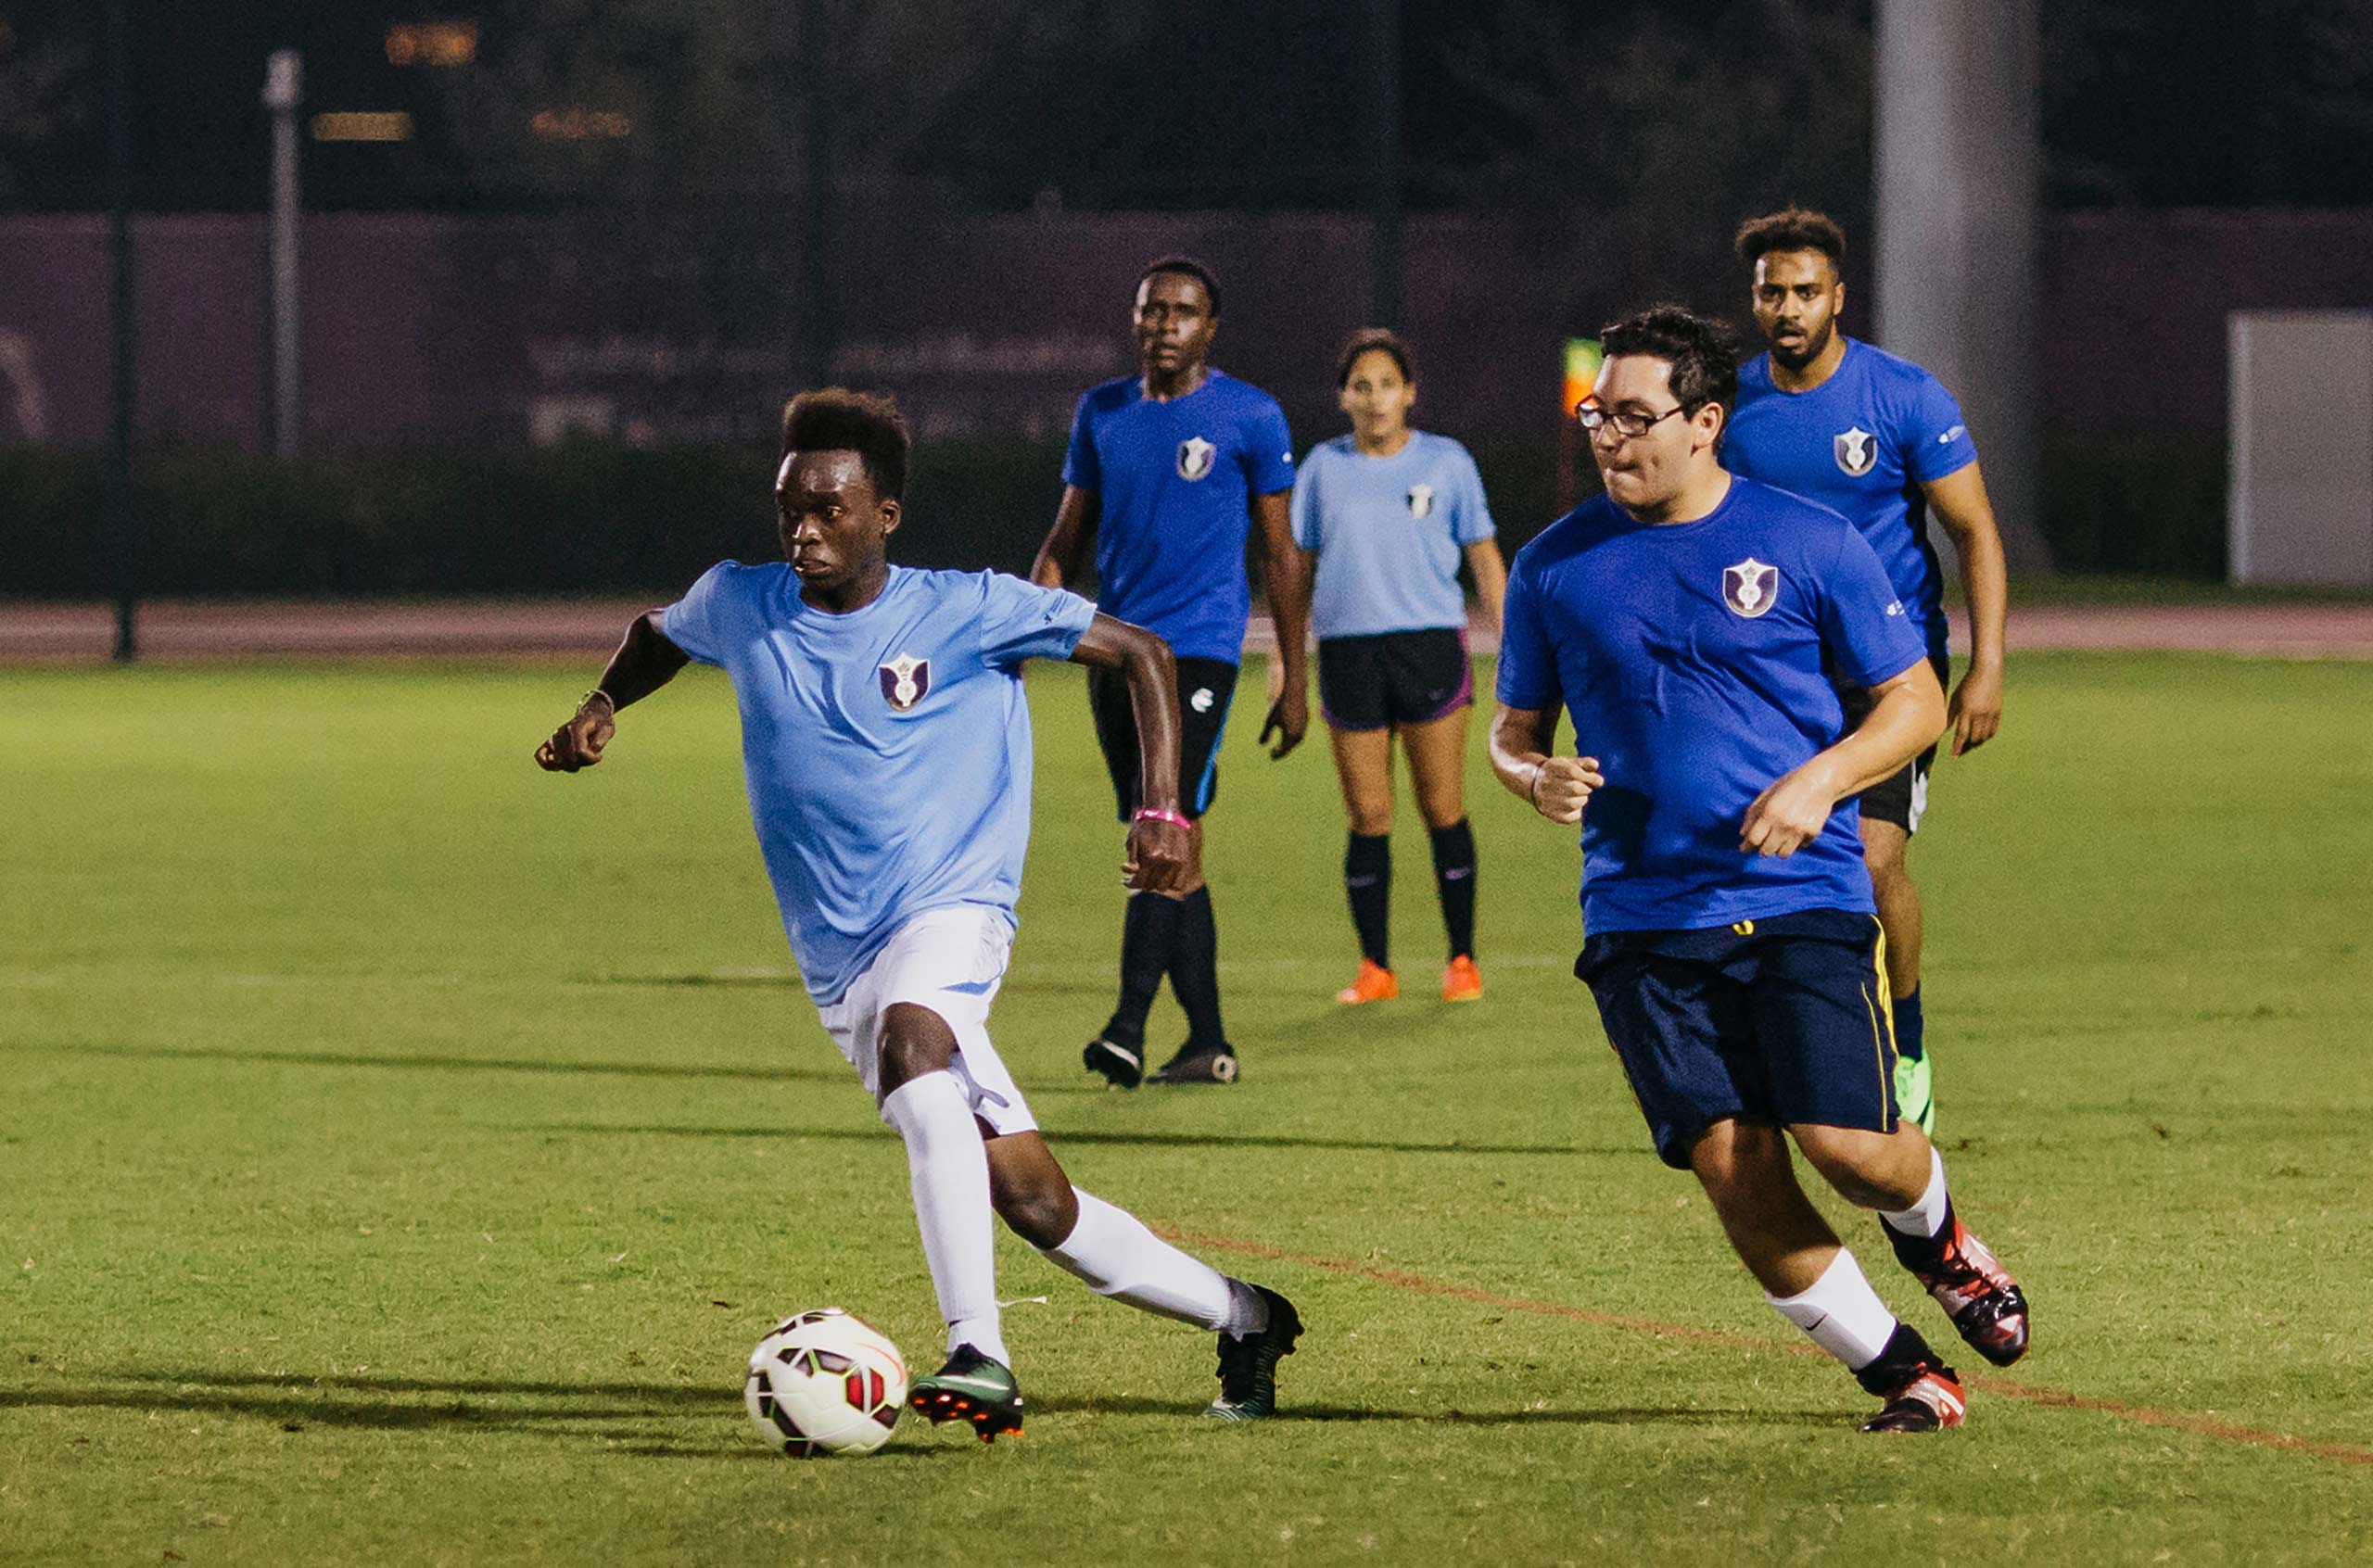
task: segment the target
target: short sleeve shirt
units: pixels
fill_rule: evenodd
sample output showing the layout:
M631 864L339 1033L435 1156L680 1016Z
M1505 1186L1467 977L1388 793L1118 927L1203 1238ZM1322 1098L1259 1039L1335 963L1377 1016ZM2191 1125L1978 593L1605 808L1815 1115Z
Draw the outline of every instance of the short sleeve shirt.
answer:
M1465 547L1494 537L1494 526L1476 465L1465 447L1450 438L1418 430L1399 452L1384 458L1363 454L1350 434L1322 443L1305 456L1293 487L1292 520L1296 542L1318 555L1311 619L1316 637L1328 639L1466 626L1466 605L1457 575Z
M1294 480L1290 435L1282 411L1268 394L1213 369L1195 392L1169 400L1148 399L1136 376L1116 379L1091 389L1078 403L1064 467L1064 483L1097 494L1099 503L1096 545L1099 610L1160 633L1177 655L1239 663L1250 601L1245 557L1252 498L1288 491Z
M1737 476L1722 502L1704 519L1680 525L1643 525L1600 496L1552 525L1517 554L1507 587L1498 677L1499 700L1517 709L1568 711L1579 753L1597 758L1605 780L1584 812L1582 910L1591 932L1703 929L1816 908L1872 911L1854 801L1840 801L1817 838L1787 858L1759 856L1739 845L1744 816L1762 790L1842 737L1846 724L1831 674L1867 687L1898 676L1924 657L1923 643L1867 541L1834 512Z
M1947 651L1941 568L1928 535L1924 486L1967 466L1978 458L1961 410L1949 392L1923 367L1850 337L1838 367L1822 386L1803 393L1782 392L1772 382L1768 352L1742 368L1737 403L1723 439L1722 462L1733 472L1804 497L1846 516L1871 544L1935 658Z
M713 568L663 614L664 633L695 661L723 668L731 679L742 720L745 778L755 827L793 954L817 1005L832 1005L903 924L932 908L982 904L1014 917L1030 826L1033 745L1020 668L1029 657L1067 658L1087 629L1096 608L1085 599L998 574L893 569L882 594L859 610L838 615L806 605L788 565L727 563Z

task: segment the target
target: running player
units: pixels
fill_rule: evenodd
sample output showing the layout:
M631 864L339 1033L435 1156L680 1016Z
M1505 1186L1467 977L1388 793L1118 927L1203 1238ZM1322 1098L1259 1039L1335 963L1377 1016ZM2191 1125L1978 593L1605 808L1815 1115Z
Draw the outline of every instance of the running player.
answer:
M1736 234L1736 253L1752 270L1751 308L1770 348L1741 372L1738 406L1721 453L1730 470L1816 500L1852 521L1878 554L1899 598L1921 633L1941 685L1948 677L1941 571L1925 525L1932 508L1957 550L1971 623L1971 664L1948 708L1953 752L1959 756L1992 739L2001 722L2006 576L2002 548L1971 436L1952 396L1923 368L1838 332L1845 240L1840 227L1823 214L1794 208L1748 221ZM1899 1044L1897 1089L1906 1114L1933 1132L1935 1112L1921 989L1922 904L1907 865L1908 843L1924 813L1935 746L1862 793L1861 842L1886 937ZM1848 717L1867 712L1866 693L1846 691Z
M1363 958L1358 974L1336 1001L1353 1005L1399 996L1389 952L1392 745L1397 737L1405 752L1419 810L1428 827L1449 951L1441 994L1449 1002L1478 1000L1483 989L1474 955L1477 854L1462 795L1473 677L1466 643L1466 602L1457 575L1462 557L1472 570L1486 620L1496 636L1505 574L1478 473L1468 451L1454 439L1410 428L1416 388L1408 346L1389 330L1369 327L1353 335L1338 357L1339 399L1353 429L1310 450L1294 483L1292 516L1296 543L1318 557L1313 602L1321 698L1350 824L1343 878Z
M1209 350L1220 319L1220 291L1208 267L1174 255L1152 261L1140 276L1133 313L1141 373L1102 384L1082 397L1073 422L1057 518L1033 566L1033 581L1054 588L1080 576L1092 550L1101 610L1160 634L1175 651L1183 724L1176 807L1191 843L1187 871L1176 888L1132 892L1124 914L1118 1002L1106 1026L1082 1053L1086 1067L1116 1085L1235 1082L1240 1063L1224 1030L1216 969L1216 926L1209 890L1200 877L1201 820L1216 790L1217 754L1235 688L1250 601L1244 547L1256 522L1278 648L1269 664L1268 713L1259 738L1279 758L1300 744L1307 727L1305 646L1310 578L1291 535L1288 496L1293 481L1290 438L1282 411L1269 396L1209 366ZM1088 683L1096 728L1124 821L1146 803L1131 690L1111 672L1090 670ZM1145 1035L1149 1008L1166 973L1188 1023L1188 1037L1162 1068L1147 1075Z
M996 575L892 568L885 539L898 526L909 438L892 402L834 389L799 396L786 409L776 499L784 563L715 566L677 603L636 619L597 686L536 753L546 770L572 772L601 762L618 713L696 661L726 669L741 708L746 779L760 847L804 980L831 1037L905 1144L922 1246L947 1330L947 1363L914 1385L909 1401L930 1420L968 1419L984 1441L1021 1429L1024 1406L1000 1332L991 1215L1101 1295L1219 1332L1221 1394L1207 1413L1237 1421L1274 1412L1274 1368L1301 1330L1292 1305L1275 1292L1228 1277L1158 1238L1134 1216L1070 1184L986 1031L988 1009L1006 970L1030 819L1033 751L1021 671L1027 658L1061 658L1113 673L1134 692L1145 803L1130 824L1124 871L1133 888L1174 888L1192 868L1192 842L1176 812L1177 714L1170 654L1159 637L1099 613L1085 599Z
M2006 1366L2026 1350L2029 1309L2017 1283L1956 1216L1939 1155L1895 1103L1884 950L1856 832L1855 795L1918 753L1943 727L1946 703L1923 644L1870 546L1836 513L1723 470L1716 450L1737 384L1736 360L1720 328L1668 306L1606 328L1603 369L1581 415L1606 491L1554 524L1517 555L1508 585L1491 756L1501 782L1553 822L1582 825L1584 946L1578 964L1665 1162L1698 1176L1733 1246L1776 1308L1885 1402L1863 1431L1917 1433L1961 1423L1965 1403L1954 1371L1885 1307L1797 1182L1789 1141L1849 1203L1876 1210L1894 1250L1982 1357ZM1828 676L1834 668L1870 691L1868 715L1850 726ZM1552 755L1559 707L1571 714L1580 756Z

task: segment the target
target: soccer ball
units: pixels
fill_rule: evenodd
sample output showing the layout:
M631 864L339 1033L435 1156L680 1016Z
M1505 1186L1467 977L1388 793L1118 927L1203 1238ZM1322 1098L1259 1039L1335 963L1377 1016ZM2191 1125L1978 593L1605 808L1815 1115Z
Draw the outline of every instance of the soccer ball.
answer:
M907 1397L908 1378L903 1357L889 1337L840 1308L801 1311L780 1324L752 1351L745 1385L745 1408L762 1440L793 1458L868 1454L886 1443Z

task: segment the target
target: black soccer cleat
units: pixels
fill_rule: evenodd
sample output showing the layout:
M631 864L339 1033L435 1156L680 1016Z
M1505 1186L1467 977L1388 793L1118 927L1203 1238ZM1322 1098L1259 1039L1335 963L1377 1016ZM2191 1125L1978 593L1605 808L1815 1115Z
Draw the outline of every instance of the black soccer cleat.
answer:
M983 1443L993 1443L996 1436L1022 1433L1024 1404L1012 1371L968 1344L959 1345L938 1372L917 1381L910 1389L907 1405L934 1424L952 1420L967 1420Z
M1218 1336L1218 1376L1222 1385L1221 1394L1202 1413L1212 1418L1233 1422L1264 1419L1275 1414L1275 1372L1278 1360L1292 1353L1304 1327L1292 1303L1274 1290L1256 1284L1250 1287L1268 1304L1268 1327L1242 1337L1222 1332Z
M1948 1205L1944 1227L1936 1236L1923 1240L1884 1227L1900 1263L1918 1279L1947 1313L1963 1340L1994 1366L2009 1367L2026 1352L2029 1343L2029 1309L2020 1285L1982 1242L1961 1222Z
M1953 1370L1931 1359L1921 1363L1906 1382L1882 1396L1885 1401L1880 1412L1859 1428L1865 1434L1923 1434L1961 1426L1967 1410L1962 1391Z
M1087 1043L1083 1052L1084 1066L1089 1070L1102 1075L1111 1086L1132 1091L1145 1080L1143 1048L1133 1049L1100 1036Z
M1240 1073L1238 1061L1231 1047L1224 1043L1215 1047L1196 1045L1190 1041L1161 1068L1147 1076L1146 1082L1166 1085L1202 1084L1231 1084L1238 1081Z

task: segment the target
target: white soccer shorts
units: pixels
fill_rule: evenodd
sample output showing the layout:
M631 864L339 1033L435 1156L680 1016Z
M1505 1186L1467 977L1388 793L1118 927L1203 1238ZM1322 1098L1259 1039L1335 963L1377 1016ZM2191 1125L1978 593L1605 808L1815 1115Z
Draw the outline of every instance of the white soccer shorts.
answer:
M965 1087L973 1114L999 1136L1035 1130L1037 1124L986 1031L988 1014L1006 970L1015 929L1000 912L982 906L959 905L925 912L903 926L835 1004L818 1008L819 1020L844 1057L857 1069L868 1093L880 1097L879 1048L884 1013L899 1002L925 1007L948 1023L957 1043L949 1069Z

